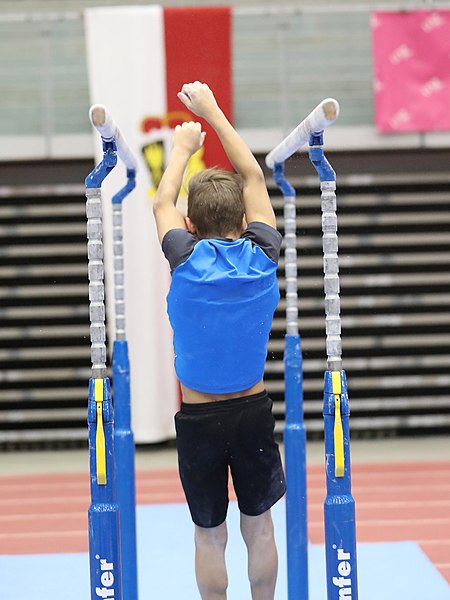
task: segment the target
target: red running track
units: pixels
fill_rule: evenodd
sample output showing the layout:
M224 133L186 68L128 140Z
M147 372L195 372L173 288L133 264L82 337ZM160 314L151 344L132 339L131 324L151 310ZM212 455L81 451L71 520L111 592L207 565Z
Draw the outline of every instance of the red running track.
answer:
M395 463L355 465L352 469L352 491L356 502L357 542L416 541L450 583L450 461L444 462ZM0 554L68 553L69 552L88 552L87 512L90 502L88 474L67 474L8 476L0 477ZM153 470L137 472L137 503L142 504L185 502L176 470ZM323 543L323 502L325 494L324 470L322 466L308 467L308 504L309 536L312 543Z

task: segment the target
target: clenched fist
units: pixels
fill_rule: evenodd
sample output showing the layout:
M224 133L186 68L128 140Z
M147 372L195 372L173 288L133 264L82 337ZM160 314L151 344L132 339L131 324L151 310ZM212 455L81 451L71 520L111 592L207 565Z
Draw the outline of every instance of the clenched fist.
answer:
M201 148L204 142L206 132L202 132L200 123L194 122L184 122L180 125L177 125L174 132L173 141L173 147L183 149L191 155Z
M207 120L219 109L213 93L207 84L196 81L197 82L184 84L181 91L177 95L178 97L188 109L198 116L206 119Z

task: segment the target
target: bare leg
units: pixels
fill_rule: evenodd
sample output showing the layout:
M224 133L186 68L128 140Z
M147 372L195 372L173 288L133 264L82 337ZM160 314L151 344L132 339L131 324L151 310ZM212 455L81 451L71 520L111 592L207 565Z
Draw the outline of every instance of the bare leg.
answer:
M248 572L251 588L252 596L252 600L273 600L274 597L278 566L278 559L274 536L274 529L270 510L258 516L248 516L241 513L241 531L248 550Z
M197 583L202 600L226 600L226 592L228 584L228 580L225 562L225 550L228 538L226 521L217 527L209 528L203 528L195 525L195 534L196 558L195 557Z

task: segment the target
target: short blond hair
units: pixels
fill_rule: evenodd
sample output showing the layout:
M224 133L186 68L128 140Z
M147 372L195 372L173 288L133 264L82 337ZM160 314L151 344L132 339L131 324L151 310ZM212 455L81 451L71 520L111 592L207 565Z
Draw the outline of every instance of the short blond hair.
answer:
M195 226L199 237L225 237L231 233L237 233L241 231L244 214L243 191L243 181L240 175L218 168L208 168L192 176L188 186L188 206L187 215Z

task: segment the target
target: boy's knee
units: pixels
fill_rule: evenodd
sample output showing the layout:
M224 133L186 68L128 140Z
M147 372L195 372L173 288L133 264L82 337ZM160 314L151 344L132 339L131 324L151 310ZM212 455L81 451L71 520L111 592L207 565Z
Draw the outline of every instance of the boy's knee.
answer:
M195 543L198 548L205 548L209 547L222 548L226 547L228 536L225 522L217 527L207 528L200 527L196 525L195 528Z
M249 544L259 541L264 541L266 542L274 537L274 528L270 510L258 516L249 516L241 513L241 531L245 541Z

